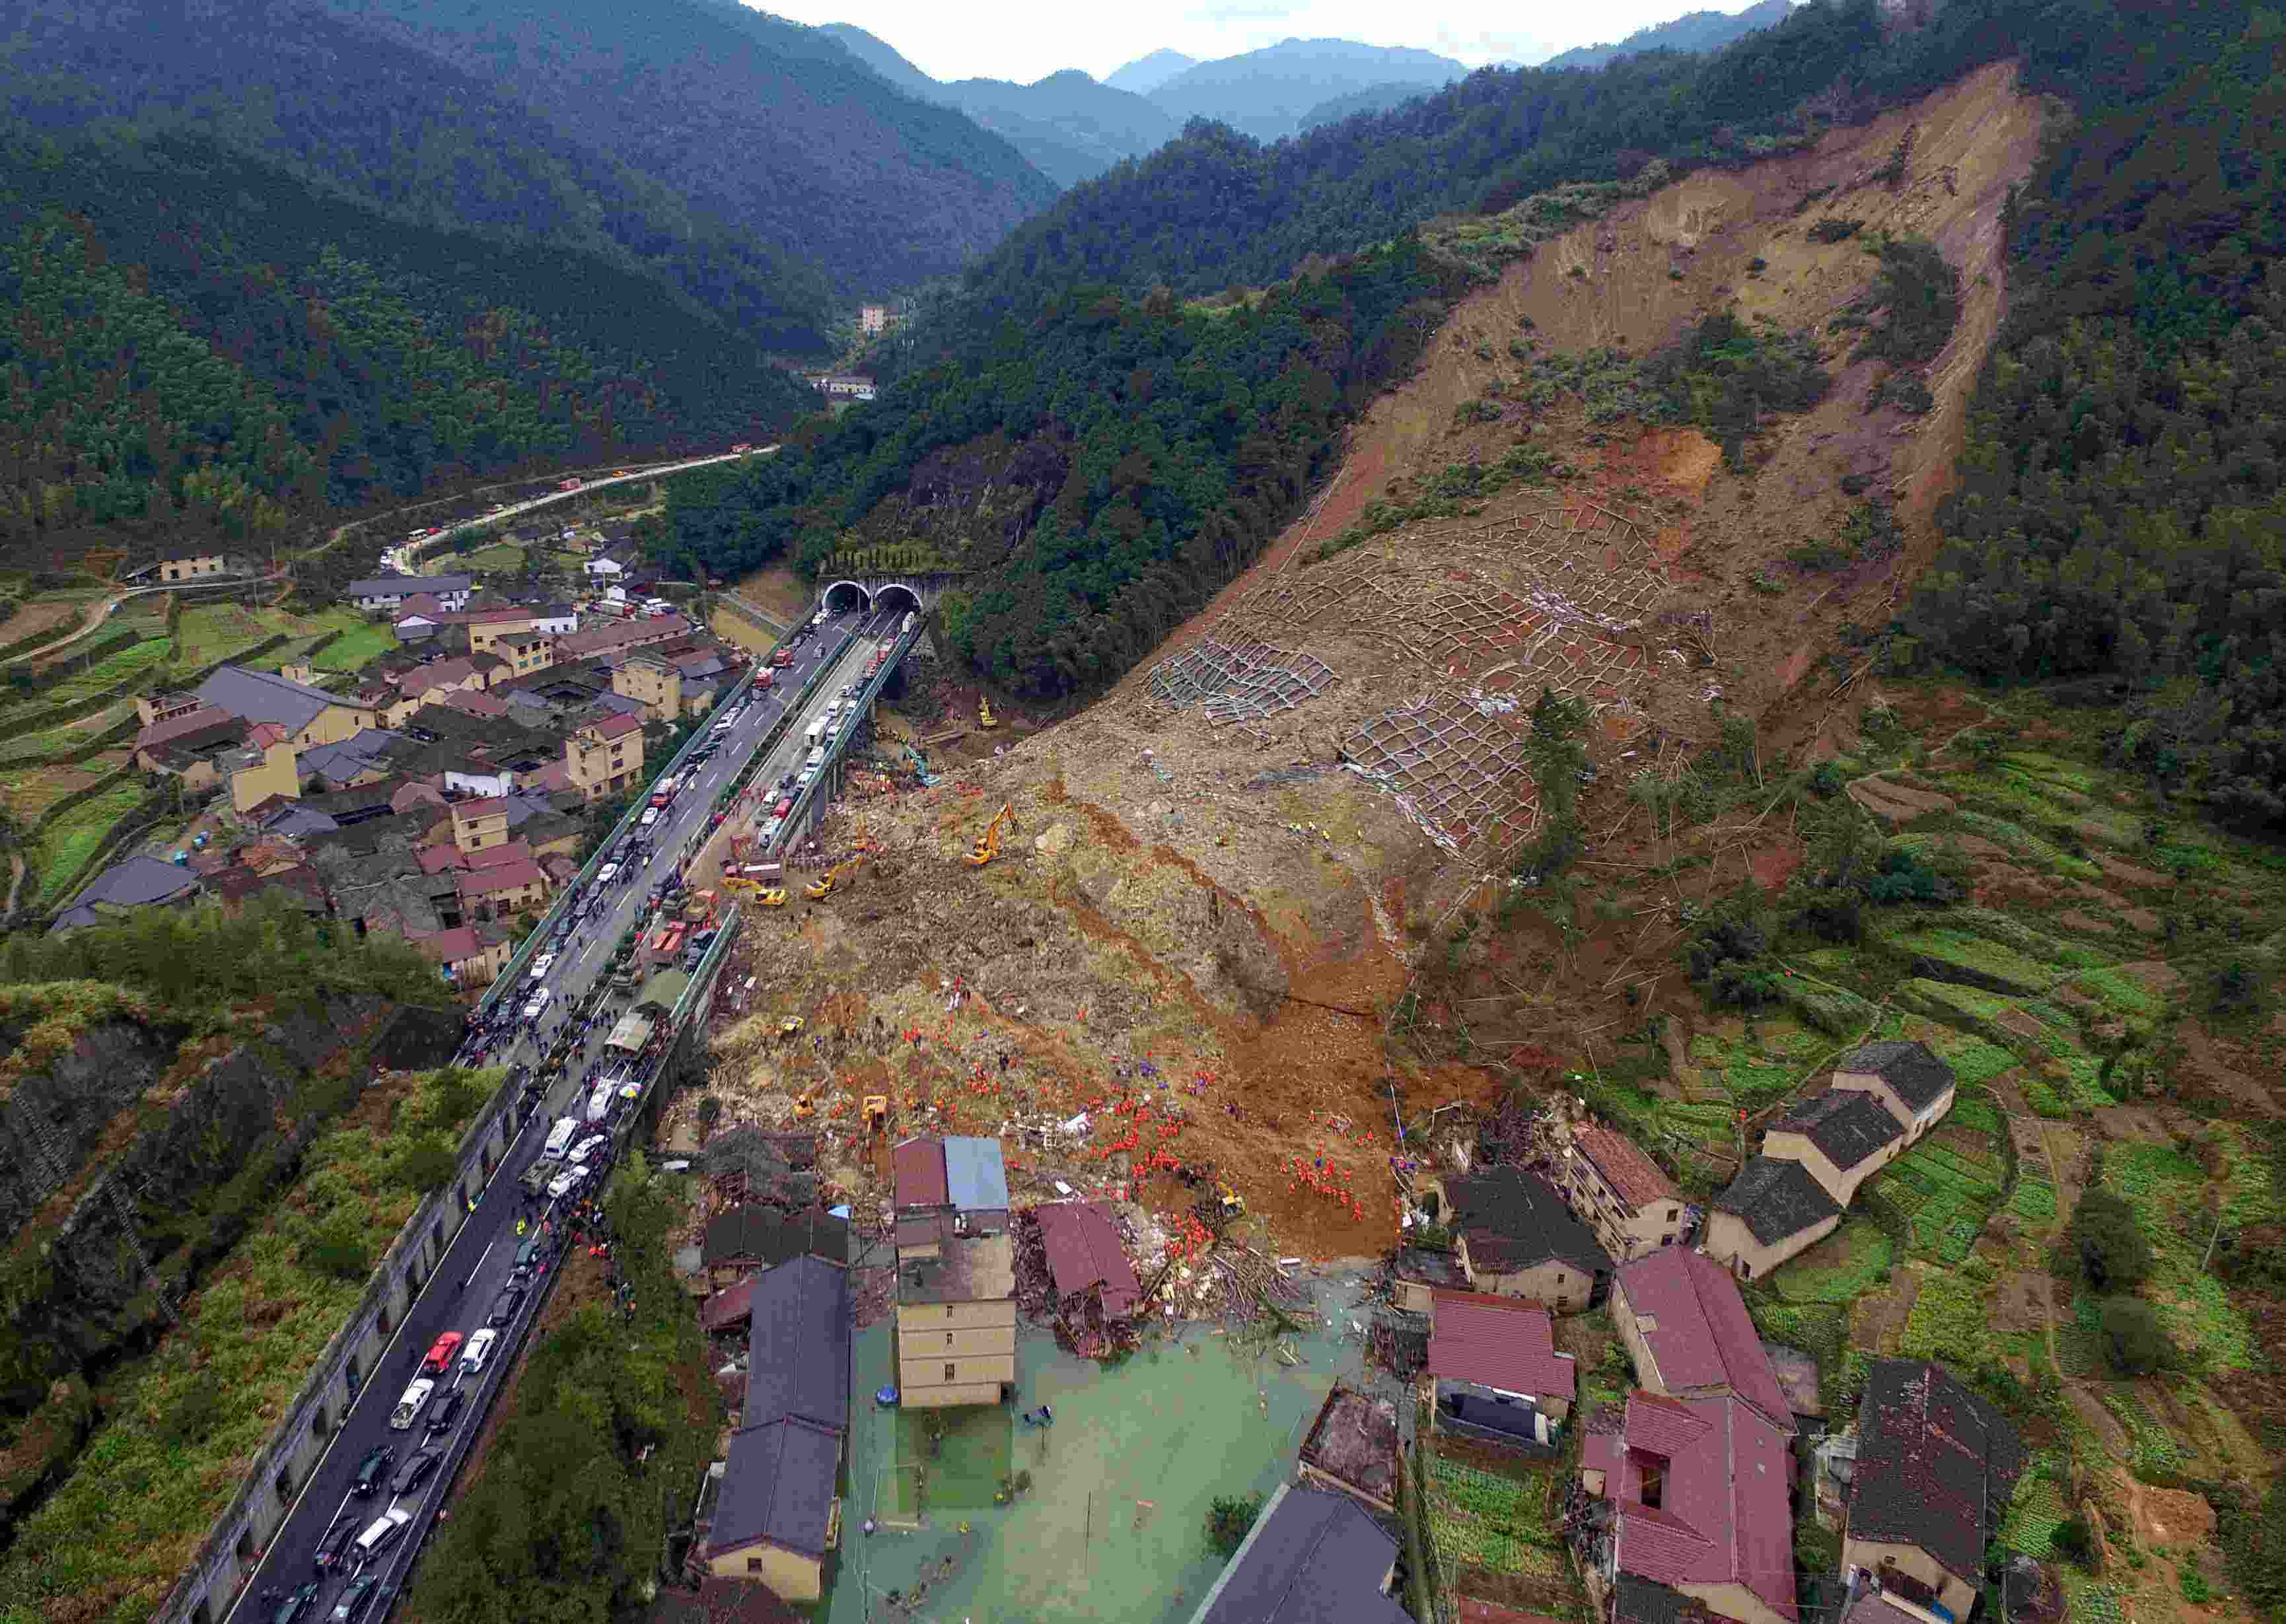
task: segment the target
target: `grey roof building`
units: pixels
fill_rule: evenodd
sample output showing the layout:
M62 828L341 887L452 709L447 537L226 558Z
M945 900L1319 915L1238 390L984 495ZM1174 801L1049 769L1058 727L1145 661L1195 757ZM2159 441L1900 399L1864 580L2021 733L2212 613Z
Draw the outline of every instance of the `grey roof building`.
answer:
M1842 1210L1797 1161L1759 1155L1753 1158L1714 1203L1717 1210L1738 1215L1758 1242L1769 1246L1840 1215Z
M1192 1617L1191 1624L1411 1624L1409 1614L1387 1593L1396 1565L1397 1543L1352 1497L1334 1491L1281 1484L1246 1538Z
M59 931L105 922L119 911L177 903L195 895L201 890L201 878L192 871L152 856L136 855L106 869L87 884L57 920L53 928Z
M746 1399L743 1417L748 1428L789 1416L840 1432L847 1427L851 1380L851 1320L849 1281L847 1271L805 1252L758 1275L750 1302L752 1316Z
M1926 1360L1883 1360L1871 1366L1860 1405L1858 1448L1845 1532L1846 1541L1914 1546L1971 1589L1980 1583L1987 1542L1998 1528L2027 1459L2021 1437L1998 1410L1937 1365Z
M1862 1046L1835 1061L1834 1073L1880 1077L1910 1108L1919 1112L1939 1100L1957 1081L1951 1068L1924 1044L1917 1041L1887 1040Z
M1801 1133L1841 1171L1847 1172L1904 1137L1904 1127L1873 1094L1861 1090L1829 1089L1797 1105L1771 1124L1770 1131Z
M200 701L253 722L270 722L297 735L328 707L346 703L343 697L272 674L225 665L210 674L195 691Z
M731 1442L706 1544L708 1557L718 1559L757 1545L770 1545L812 1557L823 1557L830 1547L835 1501L834 1492L842 1442L840 1432L791 1416L738 1432Z

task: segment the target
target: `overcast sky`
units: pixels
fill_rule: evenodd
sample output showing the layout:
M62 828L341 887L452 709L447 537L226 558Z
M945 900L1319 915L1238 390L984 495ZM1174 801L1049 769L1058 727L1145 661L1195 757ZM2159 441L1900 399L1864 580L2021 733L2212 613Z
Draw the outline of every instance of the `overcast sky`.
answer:
M1100 78L1124 64L1163 46L1203 59L1238 54L1291 37L1338 37L1373 44L1427 49L1474 67L1495 60L1536 61L1574 46L1605 42L1693 10L1741 11L1752 0L1601 0L1600 4L1487 5L1481 0L1429 0L1417 10L1357 0L1306 0L1287 6L1263 0L1149 0L1103 8L1061 0L988 0L979 6L937 0L773 0L762 8L804 23L851 22L885 40L923 71L942 81L980 76L1031 82L1065 67L1077 67Z

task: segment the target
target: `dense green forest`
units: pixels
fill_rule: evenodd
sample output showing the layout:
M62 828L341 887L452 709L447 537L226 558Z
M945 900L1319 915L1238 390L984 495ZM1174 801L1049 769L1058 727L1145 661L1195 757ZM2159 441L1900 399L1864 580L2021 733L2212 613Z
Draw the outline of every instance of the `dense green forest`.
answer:
M213 140L185 135L0 144L0 545L63 540L99 531L241 540L327 506L347 506L540 458L613 457L635 448L710 447L797 415L809 398L728 323L621 260L558 249L544 264L483 234L416 225Z
M947 635L955 650L1001 681L1033 695L1056 696L1115 679L1256 554L1321 472L1340 424L1410 365L1461 285L1409 240L1280 288L1253 307L1218 314L1184 309L1164 292L1134 298L1100 286L1047 298L1029 325L1006 324L867 408L799 438L777 457L679 479L670 492L667 546L693 552L715 573L733 574L788 553L811 571L847 544L879 503L904 489L926 462L958 485L959 453L981 441L1021 442L1031 455L1018 481L1039 493L1005 550L980 542L972 561L992 567L980 590L947 600Z
M1905 624L1940 658L1995 682L2073 678L2066 697L2125 706L2112 738L2117 755L2239 817L2274 826L2286 818L2286 276L2276 266L2286 244L2286 27L2277 12L2242 3L2172 11L2088 43L2077 122L2065 130L2012 215L2018 280L2011 315L1974 400L1959 489L1942 518L1948 540Z

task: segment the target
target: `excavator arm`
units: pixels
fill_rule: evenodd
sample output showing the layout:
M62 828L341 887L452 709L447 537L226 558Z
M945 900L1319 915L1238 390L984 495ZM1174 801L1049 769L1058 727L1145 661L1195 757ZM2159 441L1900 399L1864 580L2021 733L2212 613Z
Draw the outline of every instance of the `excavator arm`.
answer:
M964 859L972 866L983 867L999 855L1002 825L1013 816L1013 805L1004 804L978 838L975 847Z

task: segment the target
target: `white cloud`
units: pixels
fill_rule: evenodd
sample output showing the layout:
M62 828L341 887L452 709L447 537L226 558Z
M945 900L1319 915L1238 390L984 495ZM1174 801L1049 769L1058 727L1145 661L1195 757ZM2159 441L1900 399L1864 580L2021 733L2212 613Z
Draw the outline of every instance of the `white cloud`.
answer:
M1614 40L1692 9L1742 10L1751 0L1604 0L1604 4L1491 9L1465 0L1431 0L1427 10L1398 10L1361 0L1174 0L1168 4L1115 5L1104 10L1037 0L990 0L981 7L948 4L942 0L774 0L765 9L800 22L855 24L886 41L926 73L942 80L986 76L1029 82L1075 66L1100 78L1129 61L1163 46L1204 59L1236 54L1291 37L1334 37L1434 51L1472 67L1503 59L1534 61L1571 47Z

